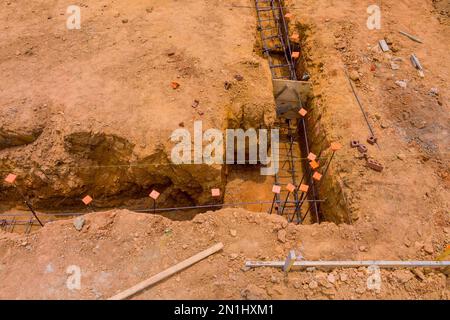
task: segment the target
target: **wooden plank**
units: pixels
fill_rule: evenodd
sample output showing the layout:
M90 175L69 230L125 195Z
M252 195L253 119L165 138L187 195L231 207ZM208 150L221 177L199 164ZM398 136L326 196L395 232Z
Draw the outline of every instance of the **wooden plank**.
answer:
M450 261L395 261L373 260L366 261L295 261L292 267L309 268L307 267L326 268L351 268L366 267L375 265L381 268L413 268L417 267L438 268L446 267L450 266ZM250 268L255 267L270 267L283 268L285 264L285 261L247 261L245 265Z
M126 299L147 288L150 286L155 284L186 268L191 266L196 263L221 250L223 246L222 242L215 245L185 260L149 278L130 288L125 290L107 300L122 300Z

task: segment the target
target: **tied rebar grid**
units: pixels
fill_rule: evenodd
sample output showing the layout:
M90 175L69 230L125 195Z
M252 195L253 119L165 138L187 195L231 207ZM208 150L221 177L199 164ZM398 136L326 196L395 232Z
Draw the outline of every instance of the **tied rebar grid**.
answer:
M255 0L255 6L257 15L258 31L260 32L263 52L268 61L273 80L274 79L297 80L296 70L296 66L292 56L292 50L289 38L289 31L284 13L282 0ZM300 146L300 152L308 155L310 151L307 133L306 121L302 118L296 122L296 126L293 128L293 120L285 119L280 119L278 126L281 134L280 144L286 145L286 158L280 167L280 171L275 176L275 184L281 186L286 186L290 183L297 187L297 171L295 167L294 145L300 141L304 141ZM281 215L286 215L289 222L301 223L310 210L315 216L316 221L320 224L319 212L317 204L317 193L316 186L312 177L313 173L306 160L304 167L305 172L298 186L305 181L310 187L310 191L306 194L299 195L298 188L292 193L294 200L292 205L290 205L289 197L291 193L283 187L280 194L275 194L274 199L274 203L276 212ZM306 201L309 196L312 200L306 214L302 218L301 214L302 206ZM298 97L298 107L301 108L302 104L300 97Z

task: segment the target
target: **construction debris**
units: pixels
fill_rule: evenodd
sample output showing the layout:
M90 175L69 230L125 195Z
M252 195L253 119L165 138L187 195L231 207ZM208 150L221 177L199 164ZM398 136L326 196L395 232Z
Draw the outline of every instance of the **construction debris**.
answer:
M372 145L376 144L377 142L377 138L373 136L369 136L367 139L367 142Z
M411 62L415 68L419 70L423 70L422 66L419 60L415 55L416 54L412 54L410 57Z
M387 52L391 50L390 49L386 41L384 39L379 41L380 48L381 48L383 52Z
M394 82L396 83L394 84L396 84L400 87L403 88L407 88L407 81L405 80L398 80Z

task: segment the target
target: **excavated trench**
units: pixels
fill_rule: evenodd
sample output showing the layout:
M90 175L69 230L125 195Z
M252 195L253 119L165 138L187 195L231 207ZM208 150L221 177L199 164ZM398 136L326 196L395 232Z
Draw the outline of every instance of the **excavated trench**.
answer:
M261 176L260 171L261 165L173 165L170 161L170 156L163 147L148 157L137 159L133 152L134 145L125 139L111 134L84 132L76 132L65 137L63 143L65 151L71 155L71 163L57 163L55 168L29 168L26 178L19 182L21 187L29 190L26 195L38 211L48 213L50 218L64 218L68 216L57 214L63 212L86 212L121 207L152 212L153 202L148 198L149 190L157 190L162 194L158 200L158 209L178 207L200 207L179 211L168 210L156 212L172 219L181 220L191 219L198 213L221 208L220 203L234 203L238 206L255 211L269 211L273 195L271 191L276 179L268 176ZM306 142L303 132L307 134L309 151L321 156L318 160L322 167L326 164L330 157L330 141L321 123L321 111L316 104L316 99L313 94L307 97L303 107L309 112L305 120L305 129L301 125L295 128L297 132L298 172L299 178L307 170L308 162L303 160L308 156L305 148ZM340 182L333 174L333 164L330 170L315 190L318 209L317 215L312 209L310 216L302 223L314 223L328 221L339 223L352 223ZM309 73L305 58L308 53L303 50L302 42L307 38L307 27L300 24L289 26L290 32L297 32L300 36L300 41L293 44L293 50L301 52L301 57L295 71L299 80ZM11 208L16 208L18 213L25 213L26 207L21 204L22 199L19 193L7 186L0 186L2 192L1 201L3 211L11 212ZM29 142L28 135L24 138L7 139L6 135L2 135L4 141L15 146ZM245 129L249 127L234 117L228 117L228 126ZM92 195L95 200L88 209L79 200L87 194ZM224 191L219 199L212 199L210 193L211 188L219 188ZM2 171L5 172L13 166L7 159L2 162ZM268 128L266 123L261 123L261 128ZM257 39L255 47L259 47Z

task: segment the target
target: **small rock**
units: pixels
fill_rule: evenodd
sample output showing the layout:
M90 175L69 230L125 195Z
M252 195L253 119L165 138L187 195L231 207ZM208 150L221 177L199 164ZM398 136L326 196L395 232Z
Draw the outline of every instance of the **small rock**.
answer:
M45 273L53 273L54 271L54 269L51 263L50 263L46 266L45 271Z
M244 77L242 75L238 74L237 74L233 77L238 81L243 81Z
M368 250L369 249L365 246L360 246L359 249L361 252L367 252Z
M397 64L393 62L391 62L390 65L391 65L391 69L394 70L399 70L400 68L401 67Z
M194 100L194 102L192 104L192 108L197 108L198 107L200 102L198 101L200 100Z
M307 270L305 271L309 272L313 272L317 269L314 267L309 267L305 269Z
M73 224L75 228L77 231L81 231L85 223L85 218L82 216L78 217L73 221Z
M230 235L234 237L238 236L237 235L237 231L233 229L230 230Z
M414 248L418 251L422 249L424 246L425 245L421 242L415 242L414 244Z
M398 156L397 157L398 159L403 161L404 159L405 161L406 156L404 154L400 153L396 155Z
M439 94L439 90L438 89L433 87L433 88L430 89L430 94L436 96L440 95Z
M129 20L127 19L122 19L122 23L126 24L126 22L127 24Z
M283 243L287 242L286 241L286 231L282 229L283 230L279 230L277 236L278 241L279 241Z
M334 288L325 288L320 291L325 295L329 297L334 297L336 294L336 292Z
M238 256L239 255L235 253L231 253L233 254L230 254L230 258L231 260L235 260Z
M341 273L340 275L340 279L342 282L346 282L348 279L348 275L345 273Z
M282 287L279 285L274 285L276 286L272 286L274 287L272 288L275 293L279 295L283 295L284 294L284 290L283 287Z
M381 128L384 129L389 128L389 124L385 122L381 122L380 125Z
M384 37L384 39L388 45L392 45L393 44L393 40L392 40L391 36L387 35Z
M251 300L257 300L266 299L268 298L266 290L260 288L253 284L249 284L245 289L241 291L241 296L246 299Z
M29 242L25 241L20 244L20 245L24 247L28 245L28 243Z
M229 90L231 87L231 83L227 81L225 81L224 84L224 88L225 90Z

